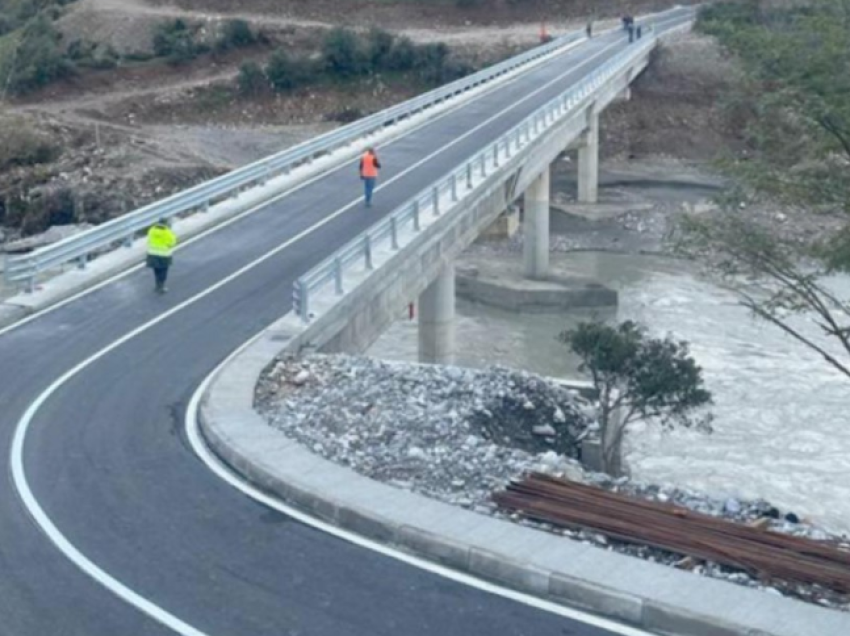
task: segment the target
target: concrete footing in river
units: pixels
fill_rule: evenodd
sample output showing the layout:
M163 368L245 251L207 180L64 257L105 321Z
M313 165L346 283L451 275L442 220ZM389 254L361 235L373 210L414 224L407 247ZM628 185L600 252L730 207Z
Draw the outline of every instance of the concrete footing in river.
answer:
M481 264L473 266L458 266L456 272L456 289L458 296L470 301L484 304L506 310L524 313L549 313L565 310L605 308L616 308L618 300L617 291L588 279L576 277L564 277L550 274L544 280L531 280L523 276L520 262L516 268L500 266L491 268Z

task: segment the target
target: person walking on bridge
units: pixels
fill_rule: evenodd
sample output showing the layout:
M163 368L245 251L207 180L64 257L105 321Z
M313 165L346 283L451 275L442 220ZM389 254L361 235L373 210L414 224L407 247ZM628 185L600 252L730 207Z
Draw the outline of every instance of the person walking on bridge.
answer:
M153 270L155 281L155 292L162 294L167 291L166 282L174 248L177 243L177 237L170 227L169 220L163 217L149 229L147 236L147 256L146 265Z
M375 185L381 165L379 160L373 148L369 147L360 159L360 177L364 184L365 204L367 208L371 207L371 201Z

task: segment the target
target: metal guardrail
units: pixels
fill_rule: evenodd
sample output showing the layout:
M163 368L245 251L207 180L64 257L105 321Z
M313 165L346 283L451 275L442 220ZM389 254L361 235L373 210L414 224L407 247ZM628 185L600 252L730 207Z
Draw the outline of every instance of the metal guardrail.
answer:
M613 57L572 87L537 110L513 128L461 165L416 195L379 222L358 236L303 275L293 284L293 311L306 323L311 319L310 302L312 293L333 282L336 295L344 294L345 270L355 263L369 270L373 269L373 254L382 242L388 241L392 251L399 250L399 234L409 229L420 232L423 215L427 212L436 217L441 214L443 205L457 203L462 187L467 194L486 181L487 175L569 114L575 112L595 90L633 61L656 45L657 33L651 32Z
M80 267L84 267L90 255L115 244L130 245L138 233L145 230L162 217L170 218L197 209L205 212L213 201L234 196L244 189L264 184L268 179L287 173L293 168L348 144L365 135L374 132L455 96L477 87L585 37L584 31L576 31L422 95L337 129L282 152L230 172L56 243L23 255L6 254L5 271L6 280L10 283L26 282L26 289L31 292L36 277L42 272L76 261Z

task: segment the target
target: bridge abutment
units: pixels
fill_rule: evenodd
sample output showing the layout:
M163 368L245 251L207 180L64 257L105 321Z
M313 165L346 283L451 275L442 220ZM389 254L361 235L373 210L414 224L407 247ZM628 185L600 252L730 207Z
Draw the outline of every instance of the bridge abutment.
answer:
M588 115L588 127L581 135L578 153L578 202L583 203L596 203L598 199L598 187L599 131L599 119L598 114L594 108Z
M529 185L524 194L523 245L524 267L526 277L537 280L545 279L549 272L550 214L550 169L548 165L535 180Z
M455 326L455 270L454 261L445 264L436 278L419 296L419 316L418 333L419 361L424 363L443 364L451 364L454 360Z

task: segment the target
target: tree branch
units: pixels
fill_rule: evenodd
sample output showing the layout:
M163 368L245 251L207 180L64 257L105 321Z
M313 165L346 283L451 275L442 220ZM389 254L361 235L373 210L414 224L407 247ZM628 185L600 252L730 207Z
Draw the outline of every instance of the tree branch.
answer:
M744 304L759 316L775 325L797 340L818 353L830 364L850 378L850 370L834 357L817 344L804 336L770 313L762 308L759 302L745 294L741 294L744 299Z

